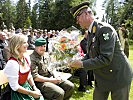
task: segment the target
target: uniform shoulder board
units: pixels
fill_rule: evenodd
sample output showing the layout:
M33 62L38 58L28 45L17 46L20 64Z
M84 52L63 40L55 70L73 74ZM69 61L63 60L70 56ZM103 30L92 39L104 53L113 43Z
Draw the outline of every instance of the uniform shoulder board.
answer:
M100 28L104 26L103 23L98 23L98 25Z

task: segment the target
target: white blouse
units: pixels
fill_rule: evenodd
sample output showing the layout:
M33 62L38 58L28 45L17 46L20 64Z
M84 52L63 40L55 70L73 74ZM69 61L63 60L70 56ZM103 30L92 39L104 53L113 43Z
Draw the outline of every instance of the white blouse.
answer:
M18 82L19 74L19 66L20 66L18 62L14 60L9 60L6 65L4 69L3 68L5 75L6 73L7 78L9 82L9 84L12 89L12 90L17 91L20 86ZM28 81L29 79L29 78L33 77L31 75L31 71L28 76Z

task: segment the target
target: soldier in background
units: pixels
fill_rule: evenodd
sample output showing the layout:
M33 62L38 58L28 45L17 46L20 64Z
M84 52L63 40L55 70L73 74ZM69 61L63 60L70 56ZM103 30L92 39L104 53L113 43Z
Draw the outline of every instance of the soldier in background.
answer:
M125 54L128 58L129 56L129 49L128 36L128 31L125 27L125 23L124 25L123 23L119 29L119 33L118 31L120 42L121 42L121 46L124 51Z

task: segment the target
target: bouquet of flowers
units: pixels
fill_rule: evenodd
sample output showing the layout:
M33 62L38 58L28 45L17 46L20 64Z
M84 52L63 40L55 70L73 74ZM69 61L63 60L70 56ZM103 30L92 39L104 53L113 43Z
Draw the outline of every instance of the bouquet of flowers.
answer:
M76 41L67 40L67 37L66 39L63 43L62 41L58 43L56 43L54 47L55 48L54 51L55 49L55 54L54 55L57 61L58 60L63 60L67 58L72 58L78 51L77 47L78 43L77 45Z
M72 31L73 32L69 33L66 31L61 31L57 40L57 41L59 41L54 44L54 48L55 54L54 55L57 61L58 60L63 60L69 58L74 58L72 57L78 53L78 47L79 43L77 37L77 30L76 33Z
M79 51L78 49L79 43L77 37L78 39L77 35L78 35L77 31L73 31L70 33L69 33L66 31L62 31L58 34L60 35L58 36L53 40L51 41L55 41L51 43L53 43L53 52L52 52L54 56L55 60L56 58L56 64L54 61L54 66L56 66L56 68L59 67L63 69L69 68L68 67L68 63L77 57L78 51Z

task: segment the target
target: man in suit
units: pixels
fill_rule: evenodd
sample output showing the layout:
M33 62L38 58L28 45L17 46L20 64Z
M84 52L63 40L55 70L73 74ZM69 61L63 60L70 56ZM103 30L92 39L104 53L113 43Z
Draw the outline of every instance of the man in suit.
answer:
M119 39L115 30L112 26L106 23L99 23L96 21L94 19L93 13L90 7L89 6L89 2L84 2L70 9L70 11L76 20L78 24L80 24L81 27L89 31L91 33L88 35L87 46L87 53L83 60L82 61L78 60L72 61L70 65L71 68L83 68L87 70L93 70L95 79L95 87L93 95L93 100L107 100L109 93L111 93L111 96L112 100L128 100L129 98L129 94L132 77L132 71L129 64L128 60L123 51L121 48Z

